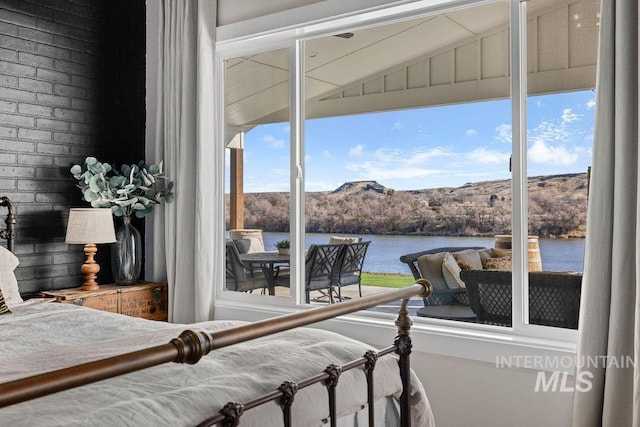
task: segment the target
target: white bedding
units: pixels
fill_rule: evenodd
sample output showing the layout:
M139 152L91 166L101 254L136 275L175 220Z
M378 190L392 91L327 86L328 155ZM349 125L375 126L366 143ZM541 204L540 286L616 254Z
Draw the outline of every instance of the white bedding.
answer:
M228 401L245 402L274 389L285 380L298 381L319 373L330 363L341 364L362 356L371 347L331 332L302 328L215 351L194 365L168 364L0 409L0 424L5 425L56 426L185 426L194 425L212 415ZM184 330L187 326L138 319L65 304L45 303L14 306L10 315L0 315L0 383L43 372L168 342ZM402 391L395 357L386 356L378 361L375 372L375 391L387 421L377 418L377 425L396 426L395 406L384 401L383 396L399 396ZM316 385L297 392L292 411L295 426L321 425L328 415L327 394L324 386ZM360 411L366 402L366 383L361 370L341 374L338 390L338 413L345 420L354 418L346 415ZM413 375L411 394L414 426L433 426L433 419L425 393L417 378ZM242 418L241 426L282 425L281 410L275 403L246 411ZM188 326L192 329L218 330L241 324L233 321L213 321Z

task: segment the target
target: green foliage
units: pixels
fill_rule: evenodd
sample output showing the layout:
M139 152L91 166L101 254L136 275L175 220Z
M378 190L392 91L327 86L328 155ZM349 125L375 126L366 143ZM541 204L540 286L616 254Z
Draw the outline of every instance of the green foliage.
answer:
M290 244L289 240L285 240L287 239L279 241L276 243L275 244L276 248L281 249L288 249L290 248Z
M164 175L161 162L157 165L148 165L141 161L136 165L123 165L119 167L115 164L103 163L92 157L87 157L82 165L74 165L69 171L78 182L77 186L81 189L84 200L90 203L92 207L101 208L111 208L113 215L130 217L134 215L140 219L151 212L154 206L162 201L171 202L173 198L173 183Z

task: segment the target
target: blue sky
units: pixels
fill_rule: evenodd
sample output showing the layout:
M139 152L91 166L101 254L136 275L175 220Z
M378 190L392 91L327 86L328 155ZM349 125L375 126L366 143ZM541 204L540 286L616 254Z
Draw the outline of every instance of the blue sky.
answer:
M507 99L472 103L311 120L305 124L305 191L332 191L347 181L374 180L387 187L399 190L412 190L442 187L455 187L471 182L509 178L508 166L511 149L510 103ZM531 97L528 102L528 176L584 172L591 163L595 94L592 90ZM256 127L245 135L244 192L289 191L289 123L278 123Z

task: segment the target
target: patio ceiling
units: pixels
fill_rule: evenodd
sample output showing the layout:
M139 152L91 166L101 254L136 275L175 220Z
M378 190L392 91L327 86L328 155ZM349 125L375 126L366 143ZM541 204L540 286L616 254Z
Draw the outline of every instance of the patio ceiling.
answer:
M306 91L306 116L311 118L502 98L509 96L508 37L508 3L500 2L374 27L354 30L352 38L329 36L308 41L305 45ZM529 93L536 94L594 88L599 0L529 0L528 5L528 57ZM229 140L239 131L246 131L259 124L288 121L289 111L289 51L284 49L226 61L226 117Z

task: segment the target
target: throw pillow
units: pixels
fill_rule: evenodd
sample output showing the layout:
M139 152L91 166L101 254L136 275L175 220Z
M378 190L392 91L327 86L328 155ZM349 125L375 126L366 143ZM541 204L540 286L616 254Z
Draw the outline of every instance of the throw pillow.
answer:
M450 289L456 289L461 287L465 287L465 284L460 277L461 269L455 259L452 255L448 253L445 256L442 263L442 271L445 281L447 285Z
M10 251L4 247L0 246L0 289L3 293L6 304L10 306L24 302L20 295L18 284L14 271L17 266L18 266L19 262L18 258Z
M468 249L461 251L451 253L456 260L457 261L461 261L464 263L469 265L474 270L479 270L483 269L482 262L479 254L477 250Z
M510 270L512 267L512 260L511 256L505 256L501 257L489 258L483 261L483 265L485 269L498 270Z
M461 270L473 270L473 269L470 265L465 263L462 261L457 261L457 263Z
M485 259L494 257L493 250L492 248L488 248L484 249L478 250L478 254L480 255L481 260L485 260Z
M512 255L512 251L511 249L493 248L492 249L493 253L493 257L499 258L500 257L511 257Z
M448 286L444 278L442 271L442 262L445 256L449 252L439 252L441 253L423 255L417 258L418 269L422 277L428 280L434 288L439 290L448 289Z
M0 315L8 313L10 313L10 311L6 303L1 290L0 291Z

